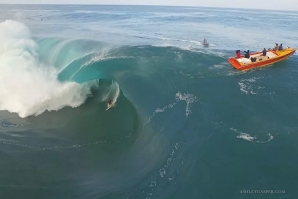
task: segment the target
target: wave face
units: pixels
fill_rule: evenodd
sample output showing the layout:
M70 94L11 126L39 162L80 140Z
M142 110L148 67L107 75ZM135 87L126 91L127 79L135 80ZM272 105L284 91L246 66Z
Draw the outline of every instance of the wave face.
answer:
M297 102L298 84L297 55L268 67L244 72L236 71L226 60L235 53L235 49L262 49L264 44L269 46L293 30L297 31L297 27L280 22L281 16L291 22L296 13L282 13L220 9L141 6L111 6L1 5L0 14L0 47L0 198L85 199L109 199L222 198L236 199L245 197L240 190L251 190L286 189L286 195L282 193L274 196L288 197L298 195L296 185L297 152L296 141L298 110ZM271 26L275 28L282 27L283 31L276 31L273 37L266 37ZM205 36L211 44L208 48L202 47L200 42ZM106 100L112 100L116 106L106 111ZM294 34L284 40L294 45L296 41ZM243 21L249 31L243 33ZM268 23L258 24L260 18ZM261 198L268 194L260 194Z

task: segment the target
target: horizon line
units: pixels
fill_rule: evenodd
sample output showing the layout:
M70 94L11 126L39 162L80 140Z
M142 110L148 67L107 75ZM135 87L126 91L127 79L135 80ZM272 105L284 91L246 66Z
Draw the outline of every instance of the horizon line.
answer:
M202 8L206 8L217 9L215 8L224 9L236 9L257 10L276 11L289 11L298 12L298 10L290 9L272 9L258 8L254 8L236 7L226 7L208 6L203 6L185 5L173 5L149 4L151 5L145 4L142 5L138 4L110 4L84 3L63 3L59 4L55 3L0 3L0 5L58 5L56 6L63 5L78 5L82 6L86 5L86 6L90 5L103 6L151 6L170 7L185 7Z

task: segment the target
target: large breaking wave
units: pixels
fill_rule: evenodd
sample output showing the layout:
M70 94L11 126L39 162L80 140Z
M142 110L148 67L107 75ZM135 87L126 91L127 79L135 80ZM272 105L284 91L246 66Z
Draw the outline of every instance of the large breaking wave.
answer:
M26 117L32 115L38 115L46 111L56 111L66 106L77 107L83 104L87 98L94 95L94 88L101 90L100 95L95 98L101 102L111 98L116 102L121 89L126 86L126 93L131 91L130 98L138 94L130 86L147 78L148 82L138 89L162 93L179 92L171 89L181 87L181 77L186 78L190 81L195 78L202 78L210 76L229 75L232 69L228 67L223 53L208 51L202 51L198 49L184 49L168 46L116 46L112 47L105 43L98 41L61 38L33 38L27 26L11 19L0 24L0 52L1 56L0 63L0 110L6 110L13 113L17 113L20 117ZM113 80L107 85L99 85L99 80ZM163 74L167 74L169 78L165 78ZM120 87L117 80L121 81ZM125 86L124 82L129 82Z

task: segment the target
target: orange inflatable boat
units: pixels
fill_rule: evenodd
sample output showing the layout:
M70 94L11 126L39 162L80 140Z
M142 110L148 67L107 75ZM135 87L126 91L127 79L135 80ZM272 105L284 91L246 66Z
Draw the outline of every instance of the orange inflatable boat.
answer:
M251 53L249 58L245 58L244 56L240 56L239 58L233 57L228 60L230 64L238 70L246 70L265 66L284 60L291 56L291 55L295 53L296 49L297 48L287 48L283 50L272 51L274 50L267 50L266 55L264 57L262 52Z

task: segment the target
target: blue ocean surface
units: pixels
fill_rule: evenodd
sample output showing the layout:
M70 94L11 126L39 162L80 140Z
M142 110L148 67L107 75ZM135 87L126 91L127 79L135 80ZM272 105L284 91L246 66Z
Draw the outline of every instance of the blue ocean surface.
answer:
M241 72L233 68L227 61L238 50L260 51L264 48L272 48L276 43L298 48L298 12L194 7L73 5L0 5L0 199L7 199L230 199L273 198L294 199L298 197L298 58L296 54L283 61L262 68ZM115 106L106 111L106 100L112 100ZM202 45L204 37L210 44L207 48Z

